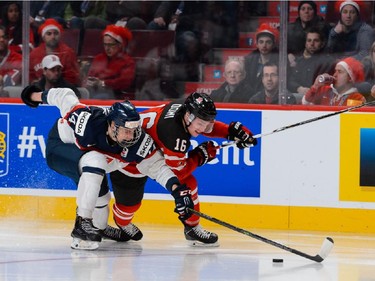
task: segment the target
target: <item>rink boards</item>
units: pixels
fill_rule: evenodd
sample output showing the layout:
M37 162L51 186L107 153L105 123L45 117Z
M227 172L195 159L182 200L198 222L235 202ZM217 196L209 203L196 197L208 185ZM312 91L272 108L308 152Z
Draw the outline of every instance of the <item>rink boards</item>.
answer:
M198 180L202 212L243 227L260 228L338 231L375 233L375 223L373 219L375 213L375 174L372 173L375 161L371 147L375 137L375 118L370 109L339 115L265 136L258 140L258 145L241 151L234 147L222 148L213 162L197 169L194 174ZM32 109L20 104L0 104L0 216L36 219L73 219L75 211L75 188L72 182L50 170L45 163L44 151L49 129L60 114L56 108L48 106ZM227 122L240 120L256 134L271 132L278 128L330 113L326 108L317 108L281 107L271 107L265 108L240 106L236 109L232 106L220 107L217 120ZM135 221L151 223L179 224L173 211L173 200L162 187L149 180L146 187L145 199L140 210L135 217ZM201 137L192 142L193 147L206 139ZM138 104L140 110L148 106ZM226 140L214 139L219 144Z

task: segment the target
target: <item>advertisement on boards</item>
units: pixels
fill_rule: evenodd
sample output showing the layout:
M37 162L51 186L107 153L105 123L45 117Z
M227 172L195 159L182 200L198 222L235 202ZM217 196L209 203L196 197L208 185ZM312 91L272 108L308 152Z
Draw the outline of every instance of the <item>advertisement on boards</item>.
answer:
M73 181L56 173L47 166L45 158L45 149L49 131L53 124L60 116L57 108L53 106L40 106L35 109L19 104L0 104L0 188L23 189L76 190ZM198 168L194 173L199 182L200 195L246 197L260 197L261 140L257 146L240 150L234 146L229 146L219 150L216 158L210 163ZM239 110L219 110L217 120L227 123L234 121L240 121L257 135L261 130L261 111ZM148 180L146 187L146 193L167 193L164 189L154 181ZM209 140L205 137L201 136L192 140L192 148L200 143ZM221 144L227 140L221 139L213 139L217 144Z

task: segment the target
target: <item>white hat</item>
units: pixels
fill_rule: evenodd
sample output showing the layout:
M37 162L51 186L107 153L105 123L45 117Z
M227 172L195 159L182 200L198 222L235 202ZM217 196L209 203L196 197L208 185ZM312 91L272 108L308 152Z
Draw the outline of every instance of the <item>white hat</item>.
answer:
M51 69L56 66L60 66L63 67L63 66L60 61L59 57L55 55L48 55L44 57L42 61L42 65L43 69L48 68L46 69Z
M356 7L356 9L358 13L360 12L360 8L358 4L359 3L357 3L354 1L345 1L341 3L340 7L339 9L341 14L343 8L345 7L343 6L349 5L353 6L355 9Z

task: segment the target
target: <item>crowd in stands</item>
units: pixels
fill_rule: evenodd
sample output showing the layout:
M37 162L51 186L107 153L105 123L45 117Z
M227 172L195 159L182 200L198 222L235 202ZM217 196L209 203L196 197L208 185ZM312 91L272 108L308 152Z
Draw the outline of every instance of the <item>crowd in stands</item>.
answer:
M222 85L209 91L214 101L221 102L275 104L305 104L348 105L374 100L375 90L363 92L360 83L375 84L375 32L373 20L374 1L299 1L296 6L296 17L288 19L287 42L286 89L279 93L279 63L280 31L278 26L266 20L254 25L254 18L267 17L271 1L85 1L30 1L29 66L29 84L34 83L43 89L54 87L70 87L80 96L96 99L115 99L166 100L179 98L185 95L183 82L205 82L201 65L222 65ZM1 13L0 28L0 96L7 96L6 88L10 86L22 86L23 37L22 32L22 1L1 1L0 6ZM214 50L239 49L239 36L241 32L254 33L255 47L243 55L217 59ZM167 31L173 33L173 40L170 46L149 46L147 38L135 45L136 35L142 31L154 32ZM81 56L82 43L89 30L97 30L99 35L90 42L98 51L92 56ZM67 34L76 29L76 49L68 43ZM141 44L148 47L146 55L135 55ZM326 14L318 9L325 2ZM322 74L328 81L319 81ZM164 38L160 37L158 44L163 42Z

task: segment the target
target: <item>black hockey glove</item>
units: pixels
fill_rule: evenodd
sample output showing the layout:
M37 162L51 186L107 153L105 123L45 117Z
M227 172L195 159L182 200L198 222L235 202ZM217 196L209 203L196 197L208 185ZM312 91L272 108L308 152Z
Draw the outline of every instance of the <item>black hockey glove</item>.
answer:
M195 148L189 152L189 157L197 157L198 162L198 166L201 166L211 161L216 158L217 149L212 141L208 141L202 143Z
M237 142L236 146L241 149L243 149L251 146L251 145L255 146L257 144L257 140L251 136L253 136L253 135L251 131L240 123L241 122L231 122L228 129L228 134L227 139L230 140L235 141Z
M41 102L39 102L31 100L31 97L32 93L37 92L42 92L42 89L35 85L29 85L24 88L21 94L21 98L24 103L30 107L34 108L38 107Z
M193 200L192 202L191 195L191 190L185 185L179 185L176 189L172 191L171 195L174 197L175 201L175 207L174 212L178 213L179 214L179 218L182 222L186 220L193 214L188 212L187 208L189 208L193 209L194 207Z

